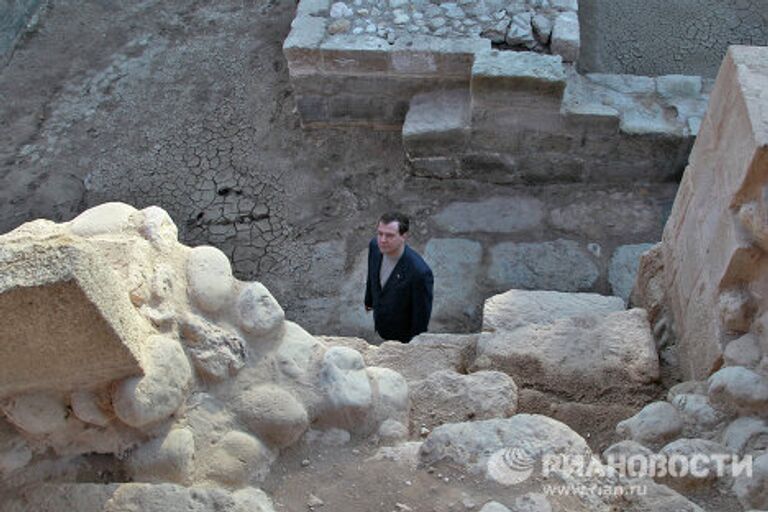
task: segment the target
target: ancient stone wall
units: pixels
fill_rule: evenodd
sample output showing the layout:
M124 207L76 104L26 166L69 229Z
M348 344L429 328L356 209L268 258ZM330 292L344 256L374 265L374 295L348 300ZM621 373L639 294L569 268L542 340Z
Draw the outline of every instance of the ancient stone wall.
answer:
M768 79L768 49L753 47L732 47L721 68L700 133L681 183L672 213L665 228L662 245L664 276L668 302L680 340L681 362L686 375L692 378L703 378L719 368L728 357L728 353L743 345L754 345L760 354L766 355L764 326L767 250L766 237L766 188L768 184L768 111L764 94ZM757 357L754 363L764 368L767 360Z
M359 125L402 130L406 153L418 176L529 183L570 182L607 182L645 180L673 180L680 174L705 108L708 86L699 76L665 76L657 79L622 75L580 76L573 67L579 53L577 2L516 2L499 11L503 27L493 30L463 23L475 23L469 10L450 3L442 4L462 30L433 30L422 9L431 10L418 2L399 2L394 16L412 21L398 23L377 7L304 0L300 4L284 49L303 127ZM549 28L549 46L544 46L536 39L544 24ZM368 19L374 10L382 20L377 24ZM518 33L524 29L530 34L527 38ZM572 23L563 19L572 15Z

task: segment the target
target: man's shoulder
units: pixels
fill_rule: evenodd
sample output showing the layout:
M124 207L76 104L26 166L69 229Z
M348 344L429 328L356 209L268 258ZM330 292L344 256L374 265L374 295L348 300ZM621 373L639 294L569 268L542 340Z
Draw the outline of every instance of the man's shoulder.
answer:
M414 250L408 246L405 254L410 262L412 267L416 273L423 275L432 273L431 269L429 266L419 253Z

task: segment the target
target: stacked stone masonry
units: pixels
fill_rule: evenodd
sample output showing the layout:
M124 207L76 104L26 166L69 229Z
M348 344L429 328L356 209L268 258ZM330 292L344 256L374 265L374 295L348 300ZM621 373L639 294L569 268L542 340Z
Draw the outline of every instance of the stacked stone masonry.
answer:
M703 117L711 82L698 76L669 75L654 78L628 75L579 74L574 63L578 58L578 9L575 2L511 2L502 12L512 13L504 38L487 29L470 31L432 30L422 10L458 12L497 8L494 2L429 4L413 1L352 5L314 0L301 1L284 48L303 126L360 125L402 130L406 154L417 175L444 178L471 178L490 181L523 182L622 182L640 179L657 181L674 180L684 168L686 157ZM511 44L510 36L520 21L533 35L521 38L531 44ZM545 25L551 32L550 47L544 48L535 37ZM368 20L374 14L392 22ZM410 21L399 24L393 20L399 17ZM351 31L336 28L349 23ZM470 14L460 15L474 24ZM491 48L503 39L506 45Z
M768 209L766 205L768 173L768 47L731 47L718 75L704 120L660 244L643 256L632 300L650 310L655 334L666 333L668 340L676 337L679 364L688 381L671 388L666 401L650 404L635 416L619 424L616 432L644 448L669 454L718 453L749 459L751 475L722 475L709 480L691 478L674 483L679 488L707 485L731 489L745 510L768 508L768 338L766 288L768 273Z
M704 379L721 366L729 345L745 336L754 337L765 347L764 323L767 250L765 189L768 185L768 117L763 93L768 82L768 49L755 47L732 47L722 66L700 131L663 235L661 257L667 302L675 322L686 375L692 378Z

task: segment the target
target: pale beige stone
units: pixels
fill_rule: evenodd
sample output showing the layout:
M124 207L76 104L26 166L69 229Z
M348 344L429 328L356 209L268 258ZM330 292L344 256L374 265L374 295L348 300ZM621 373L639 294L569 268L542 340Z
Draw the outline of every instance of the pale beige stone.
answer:
M213 446L200 452L197 458L198 464L198 475L206 481L227 487L238 488L263 479L266 475L275 456L258 438L242 432L233 431L226 434Z
M115 387L113 394L113 404L115 412L122 421L131 426L139 428L153 424L167 418L179 408L185 399L191 383L192 371L188 360L179 342L164 336L152 336L147 340L143 360L145 372L144 376L128 378Z
M191 431L185 428L171 430L165 435L143 445L131 454L128 464L131 475L134 481L159 483L166 482L185 484L189 481L192 469L195 452L194 436Z
M79 236L87 237L108 234L118 234L130 225L129 220L132 215L138 211L135 208L124 203L114 202L109 202L89 209L72 220L69 226L72 233Z
M596 393L608 383L615 386L628 386L651 382L659 377L658 358L644 309L633 309L600 315L590 314L556 320L549 324L529 324L510 331L482 332L478 340L476 358L470 369L474 371L481 370L498 370L509 374L519 386L539 383L550 389L557 389L565 392Z
M229 261L225 254L218 249L208 246L195 247L190 251L187 263L188 292L192 302L205 313L217 313L231 298L234 287L234 279Z
M0 406L10 422L23 431L32 435L44 435L66 428L68 412L67 405L60 396L51 393L35 392L33 393L19 395L7 400Z
M11 234L0 237L0 317L4 318L0 326L0 396L37 389L51 389L64 390L101 384L142 372L139 360L140 346L148 332L148 327L137 313L109 265L88 242L75 242L66 238L28 239L14 238Z
M284 311L271 294L261 283L253 282L244 287L238 298L236 307L238 323L241 328L250 333L259 336L267 335L279 326L283 321L285 317Z
M275 385L265 385L248 389L236 396L231 406L240 421L252 431L258 433L261 438L281 448L293 444L307 429L309 425L309 420L307 412L303 405L289 392Z
M761 213L765 211L764 189L768 182L768 112L763 105L762 93L768 84L768 69L765 65L768 48L734 46L730 48L722 65L709 101L708 111L697 137L672 212L664 230L663 243L663 264L668 303L675 320L675 329L678 335L682 370L687 378L705 379L720 366L729 335L748 332L755 316L761 314L766 307L759 301L753 302L748 293L764 287L768 267L765 247L765 228Z

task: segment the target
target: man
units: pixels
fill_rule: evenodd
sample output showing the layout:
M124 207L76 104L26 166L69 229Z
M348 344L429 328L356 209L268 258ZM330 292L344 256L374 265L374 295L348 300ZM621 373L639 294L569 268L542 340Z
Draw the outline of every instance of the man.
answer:
M369 243L368 268L364 305L367 311L373 310L375 330L384 340L396 340L406 343L418 334L427 330L432 308L433 294L433 275L431 269L417 253L406 244L409 227L409 218L400 212L392 212L383 214L377 223L377 236Z

